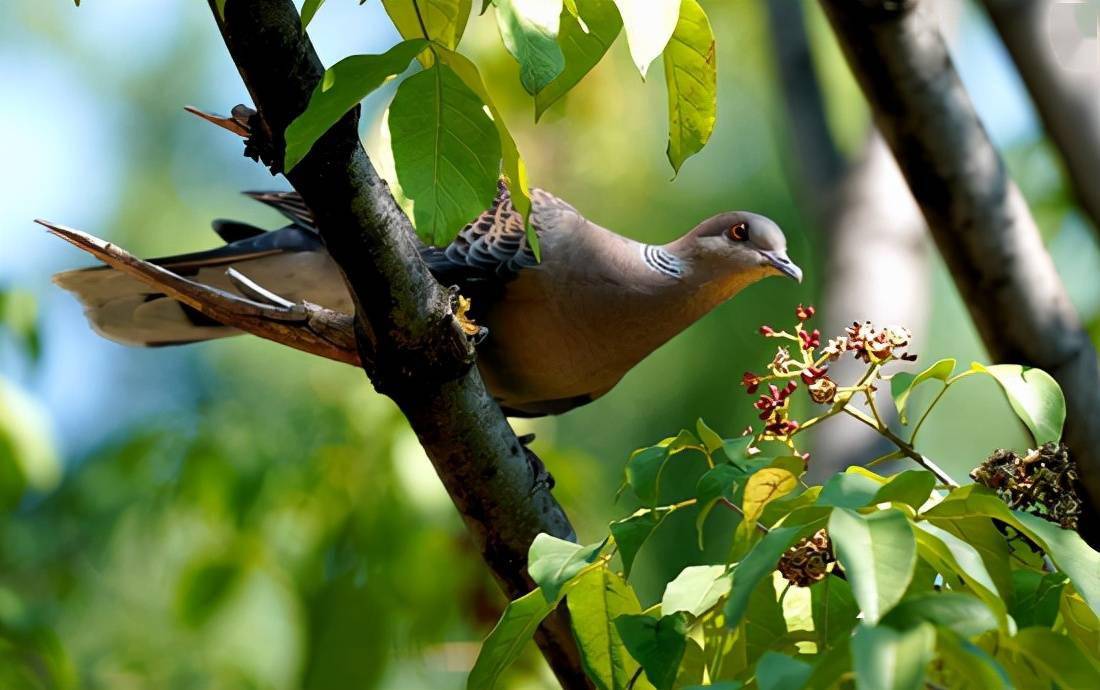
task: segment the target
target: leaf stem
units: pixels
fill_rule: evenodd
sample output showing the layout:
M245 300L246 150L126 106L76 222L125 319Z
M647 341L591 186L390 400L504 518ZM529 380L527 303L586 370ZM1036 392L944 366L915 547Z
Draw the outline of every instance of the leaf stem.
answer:
M933 473L940 482L952 488L958 488L959 484L952 479L949 475L931 460L918 452L906 441L895 434L888 428L881 426L872 418L864 413L845 406L844 412L874 429L896 445L901 453L913 460L926 469Z
M944 395L950 386L952 382L945 382L944 385L925 410L914 427L909 440L910 445L915 444L917 434L932 410Z

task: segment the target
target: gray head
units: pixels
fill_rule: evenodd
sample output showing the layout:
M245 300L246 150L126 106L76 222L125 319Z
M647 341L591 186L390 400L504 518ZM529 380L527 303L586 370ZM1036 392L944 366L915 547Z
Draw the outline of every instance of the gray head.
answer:
M786 239L780 227L767 217L742 211L718 214L702 222L686 235L669 246L674 253L711 273L721 274L742 273L758 278L768 275L784 275L801 282L803 272L787 255Z

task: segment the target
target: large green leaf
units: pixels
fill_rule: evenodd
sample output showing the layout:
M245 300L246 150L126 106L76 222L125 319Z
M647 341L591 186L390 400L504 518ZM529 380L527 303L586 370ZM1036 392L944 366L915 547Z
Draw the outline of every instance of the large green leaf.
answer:
M812 668L809 664L780 653L770 651L763 654L757 663L756 670L757 684L760 690L788 690L802 687L811 675Z
M991 655L973 643L948 629L940 628L937 632L937 650L944 672L952 673L950 687L954 690L986 690L996 688L1012 689L1012 684L1004 669Z
M668 446L657 445L639 450L633 453L627 463L625 470L626 483L643 504L651 507L657 505L659 499L660 479L661 474L670 456Z
M909 398L916 387L926 381L935 379L946 383L953 372L957 360L948 358L939 360L926 369L915 375L904 372L896 373L891 380L891 391L899 416L899 420L904 424L908 424L907 413L907 406Z
M826 481L816 501L817 505L830 506L844 508L859 508L870 505L884 485L860 473L845 472L835 474Z
M455 49L459 43L464 32L471 10L471 0L382 0L383 6L401 35L404 39L427 38L451 50ZM431 62L430 54L425 54L425 65L429 66ZM419 19L416 13L419 8Z
M530 545L528 559L528 572L533 580L541 587L547 599L553 601L557 599L563 586L597 559L606 541L586 546L560 539L541 532Z
M1066 583L1066 576L1062 572L1041 573L1025 569L1018 569L1011 572L1015 590L1014 602L1010 612L1018 627L1025 628L1035 626L1051 628L1059 612L1063 589Z
M698 510L696 521L696 528L699 548L703 549L703 529L707 518L719 500L724 499L733 502L734 494L739 482L747 478L746 473L740 468L728 463L720 463L703 474L698 481L696 487L696 495Z
M526 595L509 603L499 621L484 642L468 678L466 686L472 690L489 690L494 687L505 669L517 658L541 622L554 608L555 604L547 601L541 589L536 589Z
M1045 628L1033 627L1021 630L1013 637L1002 637L1001 641L1019 654L1023 655L1046 675L1054 679L1062 689L1086 689L1100 688L1100 668L1089 659L1074 642L1067 637Z
M305 0L302 7L301 14L301 20L303 28L309 27L308 26L322 5L324 4L325 0Z
M1006 523L1023 533L1038 544L1054 562L1056 566L1070 578L1075 588L1094 611L1100 614L1100 553L1091 549L1076 532L1065 530L1037 516L1011 510L988 488L976 485L968 485L953 491L944 501L925 513L926 517L937 522L962 520L975 516L990 517Z
M919 690L924 687L925 671L934 654L936 635L934 628L930 624L923 623L904 631L900 631L884 626L859 626L852 641L852 658L857 690Z
M877 491L872 501L873 504L892 502L897 502L906 504L918 510L928 499L936 484L936 477L929 471L921 469L904 471L891 479Z
M354 106L388 80L406 70L411 60L427 46L427 42L421 39L401 42L382 55L358 55L345 58L326 71L320 83L315 89L305 111L290 124L285 133L286 146L285 170L292 170L307 154L317 140Z
M565 59L557 40L563 0L494 0L498 27L505 47L520 65L520 80L526 91L533 95L538 93L562 73L565 67Z
M515 142L484 84L476 65L464 56L456 52L438 49L437 52L444 63L451 67L469 88L478 95L489 109L499 137L503 160L503 169L514 210L525 218L527 242L537 258L541 257L537 235L530 221L531 213L531 196L526 167Z
M952 575L962 579L989 608L995 613L1002 624L1006 621L1006 608L992 577L987 570L980 554L972 545L943 529L925 521L917 523L916 535L918 546L918 550L923 558L937 568L944 576L946 581L953 585Z
M860 606L866 622L875 623L901 598L912 579L917 557L916 541L909 521L904 514L894 508L865 515L846 509L833 509L829 522L828 531L838 558L852 587L853 594Z
M534 96L536 122L546 110L576 85L602 58L622 29L622 22L613 0L576 0L580 21L571 14L562 15L558 42L564 55L565 65L561 73Z
M698 618L708 611L730 591L732 577L725 565L702 565L687 567L673 580L666 585L661 604L661 612L666 615L682 611Z
M811 600L811 608L815 631L818 637L819 649L824 649L832 646L842 639L846 638L858 622L859 608L851 592L851 587L847 581L836 576L830 576L810 588Z
M910 595L897 604L882 620L881 624L902 630L913 627L921 622L928 622L939 628L947 628L964 637L975 637L987 631L997 629L1000 623L998 619L982 601L972 595L948 591L933 591Z
M589 678L602 690L621 690L626 689L639 664L627 653L613 619L620 616L641 613L641 607L634 592L622 578L605 567L599 567L586 573L577 579L566 600L571 616L571 624L581 652L582 661Z
M664 53L664 64L669 112L669 136L667 156L675 172L679 171L684 161L702 149L714 129L717 111L717 65L714 34L704 11L696 0L682 0L678 22Z
M625 519L612 522L610 526L610 531L618 546L623 565L624 572L628 577L636 556L641 547L656 527L660 523L668 512L646 509L642 509Z
M446 247L462 227L490 207L496 193L501 155L501 143L493 123L485 113L483 101L447 65L438 64L407 79L399 87L390 109L389 125L398 180L405 194L414 201L414 214L417 233L426 243Z
M676 678L678 668L685 651L687 626L684 614L672 614L656 619L647 615L626 615L615 618L614 622L624 644L631 654L642 666L649 681L659 690L669 690Z
M996 590L1009 606L1012 602L1014 589L1011 576L1011 550L1003 534L997 529L989 518L982 515L954 520L930 520L930 522L952 534L975 549L980 555L986 569L996 586Z
M652 62L666 47L676 27L680 11L681 0L615 0L623 21L632 58L643 78Z
M975 362L971 366L972 370L990 375L1000 384L1013 410L1029 430L1037 444L1059 441L1066 416L1065 400L1061 389L1055 380L1043 370L1008 364L985 366Z
M733 570L733 584L725 609L726 625L732 627L739 625L744 615L750 595L763 578L770 576L784 552L799 539L814 532L823 525L823 519L802 525L772 529L769 533L762 538Z

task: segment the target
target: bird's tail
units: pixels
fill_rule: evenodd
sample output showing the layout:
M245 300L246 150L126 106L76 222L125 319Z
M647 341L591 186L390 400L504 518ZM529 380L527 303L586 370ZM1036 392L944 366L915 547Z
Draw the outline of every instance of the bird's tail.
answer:
M214 250L150 260L182 277L231 293L247 297L228 275L228 269L233 268L245 277L291 301L305 300L334 309L350 311L350 302L338 270L314 232L297 225L269 232L238 223L218 222L214 228L230 243ZM155 288L112 268L104 266L63 272L54 276L54 282L78 297L93 329L106 338L126 345L159 346L191 343L240 334L239 330L222 325L194 309L160 293Z

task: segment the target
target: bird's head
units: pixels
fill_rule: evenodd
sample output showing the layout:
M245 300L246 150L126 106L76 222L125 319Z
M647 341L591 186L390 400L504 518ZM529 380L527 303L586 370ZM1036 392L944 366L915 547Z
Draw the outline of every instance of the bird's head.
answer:
M770 275L784 275L801 282L803 274L801 268L791 261L787 254L786 236L776 223L766 217L748 212L738 211L718 214L705 220L673 245L676 254L713 275L739 274L749 278L749 282Z

